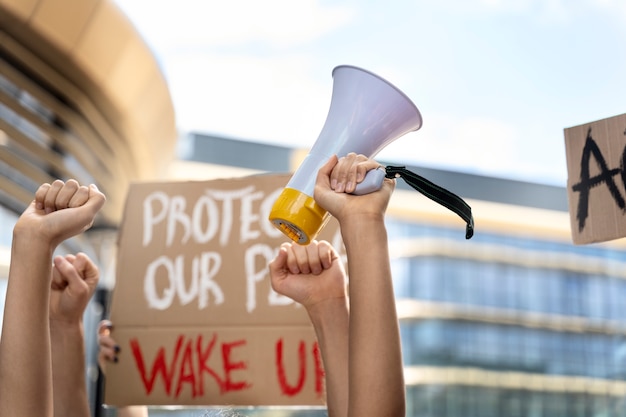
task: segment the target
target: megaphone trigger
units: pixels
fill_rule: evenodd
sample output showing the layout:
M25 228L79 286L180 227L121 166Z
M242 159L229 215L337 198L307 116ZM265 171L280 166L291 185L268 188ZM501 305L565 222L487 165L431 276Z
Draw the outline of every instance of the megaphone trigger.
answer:
M362 195L371 193L377 191L381 188L386 175L383 167L379 167L378 169L373 169L367 172L362 182L358 183L355 189L351 194L356 195Z

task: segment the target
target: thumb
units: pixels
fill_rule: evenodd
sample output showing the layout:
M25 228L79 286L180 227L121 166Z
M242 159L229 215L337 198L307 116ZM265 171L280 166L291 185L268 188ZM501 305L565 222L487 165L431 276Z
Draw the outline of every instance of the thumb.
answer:
M75 268L79 273L82 279L89 287L91 290L97 286L100 276L99 269L95 263L84 253L81 252L76 255L74 263Z
M94 219L96 215L100 210L103 206L106 201L105 195L101 192L99 190L95 184L91 184L89 187L89 196L87 201L81 206L75 208L80 215L84 226L83 230L89 229L93 223Z
M62 280L70 286L74 286L77 284L81 285L83 280L82 279L80 271L77 264L76 265L77 259L72 255L65 256L58 256L54 258L54 266L59 273L61 281Z
M333 262L339 258L338 254L332 245L326 241L320 241L318 246L319 256L324 270L325 269L329 269L333 264Z
M53 258L53 264L51 274L51 289L56 290L61 290L66 287L68 283L66 279L60 270L57 266L61 264L63 260L58 260L55 258L63 258L60 255Z
M288 255L287 250L283 244L279 250L276 257L270 262L269 266L270 278L270 282L273 289L278 292L284 280L288 273L286 272Z
M106 201L105 195L101 192L99 190L95 184L91 184L89 187L89 197L87 201L83 206L86 209L92 214L92 217L99 212L102 207Z
M71 259L62 256L58 256L54 258L54 264L55 270L59 273L54 275L54 283L58 285L63 286L66 284L71 287L75 287L77 285L82 285L82 280Z
M283 246L281 246L276 256L270 263L269 267L272 275L277 274L281 271L285 269L287 261L288 256L287 255L287 249Z
M330 187L330 176L334 167L335 167L338 162L338 158L337 155L332 155L324 165L318 170L317 179L318 183L321 180L325 179L325 183Z

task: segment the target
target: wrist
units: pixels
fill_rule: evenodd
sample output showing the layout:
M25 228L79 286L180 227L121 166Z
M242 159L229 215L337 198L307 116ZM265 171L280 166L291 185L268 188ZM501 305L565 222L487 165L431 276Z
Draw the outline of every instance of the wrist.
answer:
M83 322L82 317L73 319L66 319L52 318L52 316L49 320L51 332L56 331L67 333L80 333L82 336L83 330Z
M339 222L342 236L344 242L357 241L373 237L377 239L380 238L386 238L386 227L384 214L378 213L369 213L367 214L361 214L357 216L348 216Z
M339 316L349 314L349 301L347 296L341 297L327 299L306 307L307 312L312 323L317 327L317 325L323 325L329 322L331 322Z
M338 218L342 228L351 227L357 228L361 228L363 224L384 224L385 214L380 212L354 212L350 213L347 213L340 218Z
M329 299L324 302L318 303L307 310L316 335L317 339L321 346L328 346L328 343L339 343L342 337L347 337L349 330L349 325L350 317L348 296L343 298ZM325 355L324 350L321 354Z
M20 227L18 223L13 230L12 243L12 249L15 251L28 253L28 258L38 257L42 256L51 257L54 251L55 245L44 235L37 232L39 231L26 227Z

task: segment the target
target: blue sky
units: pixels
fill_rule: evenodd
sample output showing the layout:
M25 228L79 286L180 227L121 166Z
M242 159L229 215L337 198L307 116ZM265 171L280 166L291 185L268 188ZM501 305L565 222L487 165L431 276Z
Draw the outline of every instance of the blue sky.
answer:
M124 10L157 56L170 86L180 132L193 131L267 143L310 148L316 140L327 115L332 89L332 69L341 63L359 66L383 76L407 94L419 108L424 120L423 127L396 140L381 152L378 159L564 186L567 178L563 128L626 113L626 3L622 0L400 0L386 2L371 0L228 0L119 0L118 4Z

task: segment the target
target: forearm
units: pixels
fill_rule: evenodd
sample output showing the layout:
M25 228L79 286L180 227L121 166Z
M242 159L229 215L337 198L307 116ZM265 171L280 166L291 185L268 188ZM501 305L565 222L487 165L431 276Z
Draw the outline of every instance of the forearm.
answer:
M138 406L131 406L121 407L117 409L117 417L148 417L148 407L140 405Z
M405 397L402 358L398 323L391 274L386 230L383 215L368 218L348 219L341 222L342 233L347 252L350 278L350 338L349 357L350 399L350 416L368 415L385 416L405 416Z
M52 248L40 240L28 239L14 233L1 341L0 346L0 415L52 415L51 363L48 316L49 280L51 265Z
M54 407L54 417L90 417L90 412L87 395L87 389L85 373L85 350L83 324L79 322L75 323L58 322L53 320L50 324L50 330L53 374L52 372Z
M326 300L323 306L319 304L308 310L309 316L314 326L321 352L325 372L328 417L346 417L348 412L348 391L349 381L348 364L349 334L349 308L346 298Z

